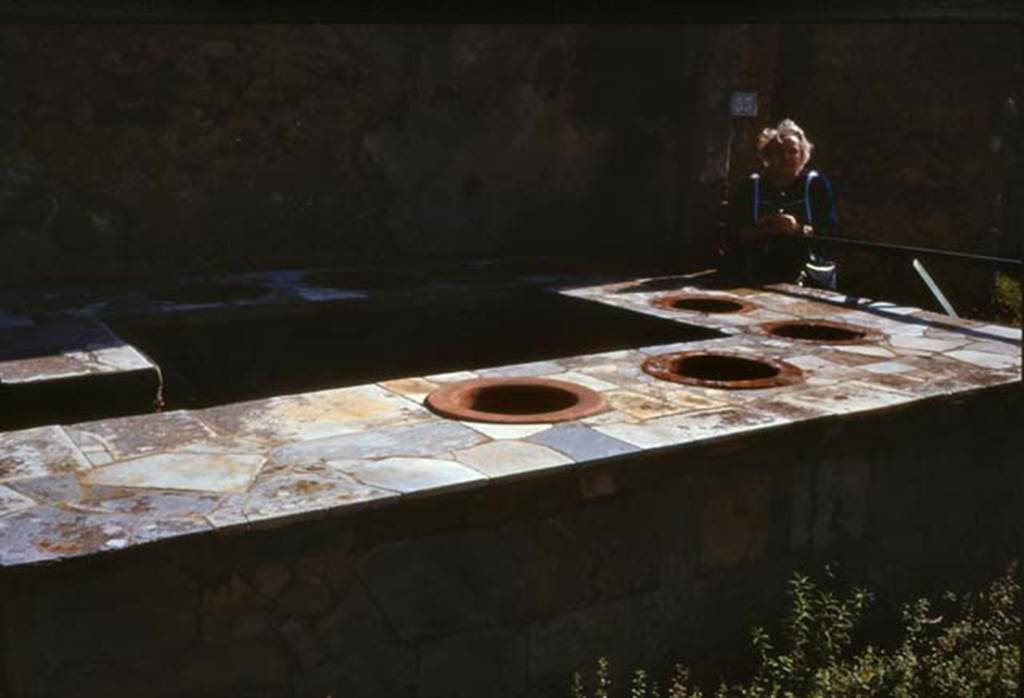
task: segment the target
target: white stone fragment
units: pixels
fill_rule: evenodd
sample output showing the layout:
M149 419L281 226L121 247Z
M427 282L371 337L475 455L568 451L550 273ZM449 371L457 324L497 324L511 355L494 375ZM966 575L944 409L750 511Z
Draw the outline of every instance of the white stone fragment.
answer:
M840 365L823 358L810 354L787 358L786 362L805 370L820 371L840 368Z
M667 426L659 426L643 424L619 424L594 425L594 429L606 435L620 440L640 448L656 448L678 444L687 440L684 434L677 429Z
M593 390L602 391L611 390L617 388L617 385L586 374L578 371L570 371L559 375L549 376L552 378L578 384Z
M493 439L499 440L522 439L549 429L551 424L508 424L462 421L461 423Z
M903 349L920 350L930 352L942 352L950 350L962 345L964 341L937 339L920 336L914 336L898 335L891 337L890 343L894 348Z
M960 361L984 368L999 369L1005 369L1020 365L1020 357L1006 356L1008 355L968 350L960 350L947 353L946 356L956 359Z
M134 459L95 469L82 479L86 484L128 487L168 489L214 492L240 492L247 488L264 462L263 456L257 455L180 453L162 453Z
M449 383L474 379L478 377L476 373L469 371L455 371L430 375L423 377L427 380L436 383Z
M404 457L393 457L373 462L366 462L345 472L367 485L401 492L408 495L414 495L471 488L485 484L487 477L472 469L454 461L430 458Z
M468 465L492 478L507 478L542 470L547 470L573 464L573 460L559 452L542 445L519 441L497 441L484 444L455 453L455 457L461 462Z
M134 347L126 344L118 346L102 349L94 352L96 360L111 368L122 371L141 370L153 368L153 364Z
M1003 338L1015 339L1019 341L1022 337L1022 329L1020 328L992 324L983 326L975 331Z
M897 374L915 370L915 367L898 361L890 361L864 365L862 369L872 373L881 374Z
M8 514L35 506L36 502L6 486L0 484L0 516Z
M894 358L897 356L893 352L883 347L867 345L856 345L838 346L832 347L838 351L854 354L869 356L888 358Z

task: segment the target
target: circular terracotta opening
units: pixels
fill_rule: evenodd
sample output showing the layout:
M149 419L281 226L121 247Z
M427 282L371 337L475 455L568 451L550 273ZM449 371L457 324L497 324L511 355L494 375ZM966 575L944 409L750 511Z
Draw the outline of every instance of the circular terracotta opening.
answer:
M708 314L723 314L745 312L753 309L754 305L745 301L730 297L711 295L676 294L652 300L652 305L668 309L692 311Z
M767 323L759 327L762 331L773 336L785 338L834 344L873 341L879 338L879 333L867 328L844 323L822 320L811 321L787 321Z
M424 274L410 271L390 269L371 270L363 269L351 269L316 273L308 275L305 280L308 284L319 287L336 288L395 288L414 285L423 281Z
M485 378L458 382L439 388L427 396L426 403L433 410L445 416L462 420L504 423L546 423L573 420L601 411L606 406L603 396L585 387L563 381L535 378Z
M643 363L643 371L659 379L700 386L729 389L754 389L781 386L795 383L804 379L801 370L793 365L774 359L762 358L756 359L726 352L679 352L654 356Z
M232 284L220 284L208 282L186 283L171 287L158 290L153 293L153 298L160 301L167 301L179 303L211 303L232 301L252 298L264 295L268 292L265 287L254 285Z

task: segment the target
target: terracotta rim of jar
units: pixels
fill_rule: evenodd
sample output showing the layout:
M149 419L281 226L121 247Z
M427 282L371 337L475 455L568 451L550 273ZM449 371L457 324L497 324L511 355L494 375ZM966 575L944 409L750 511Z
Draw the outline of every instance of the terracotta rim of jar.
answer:
M654 356L644 361L642 368L645 373L659 379L685 384L711 388L732 390L741 389L757 389L784 386L802 382L804 378L802 370L793 365L781 360L764 357L753 357L745 354L723 351L685 351L668 353ZM689 359L700 358L713 359L719 357L727 362L739 360L746 363L759 364L775 370L772 375L752 378L726 379L704 378L678 373L679 365Z
M729 295L708 294L687 292L671 294L656 298L651 301L651 305L665 309L681 312L691 312L709 315L745 313L757 309L756 305L748 301ZM676 303L690 301L711 303L728 304L735 306L735 308L726 310L702 310L698 308L679 308Z
M797 320L775 321L756 326L756 330L760 333L780 339L823 344L860 344L878 342L884 335L877 330L858 325L830 320L813 319L811 320ZM858 336L843 339L831 338L799 337L778 334L779 329L793 326L830 329L853 333Z
M565 381L533 377L511 378L500 377L472 379L446 385L431 392L425 399L426 406L444 416L461 420L508 424L549 423L569 421L591 415L604 410L607 404L604 396L589 388ZM511 413L475 409L472 405L484 391L499 391L503 388L524 391L536 390L539 394L550 390L552 396L558 396L560 401L570 403L559 409L525 413L521 412Z

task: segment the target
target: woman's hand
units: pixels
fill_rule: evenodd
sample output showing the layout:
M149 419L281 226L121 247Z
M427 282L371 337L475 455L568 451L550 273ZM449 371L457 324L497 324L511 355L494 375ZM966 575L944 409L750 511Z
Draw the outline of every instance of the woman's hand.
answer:
M792 215L779 213L761 217L758 222L758 226L761 231L766 234L777 234L784 235L801 234L802 230L800 225L796 218Z

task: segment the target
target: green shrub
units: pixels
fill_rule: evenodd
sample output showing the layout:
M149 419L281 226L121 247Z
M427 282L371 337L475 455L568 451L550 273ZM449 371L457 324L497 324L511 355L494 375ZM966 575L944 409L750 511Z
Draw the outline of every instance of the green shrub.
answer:
M993 295L994 319L1003 323L1019 327L1022 323L1022 293L1020 280L1003 273L997 273L995 277Z
M581 672L574 673L570 689L572 698L611 698L615 695L643 698L803 698L890 696L894 698L928 697L1017 696L1019 687L1022 637L1019 581L1016 562L982 591L961 595L948 592L935 602L923 597L902 607L902 639L894 648L856 647L855 636L873 600L872 594L856 587L843 596L796 573L789 584L789 604L778 644L762 627L752 629L752 642L757 664L755 675L748 683L718 686L712 693L691 685L688 671L681 665L675 666L661 687L646 670L635 670L627 693L612 693L609 660L600 657L594 675L594 693L588 693ZM829 583L836 581L830 571L826 571Z

